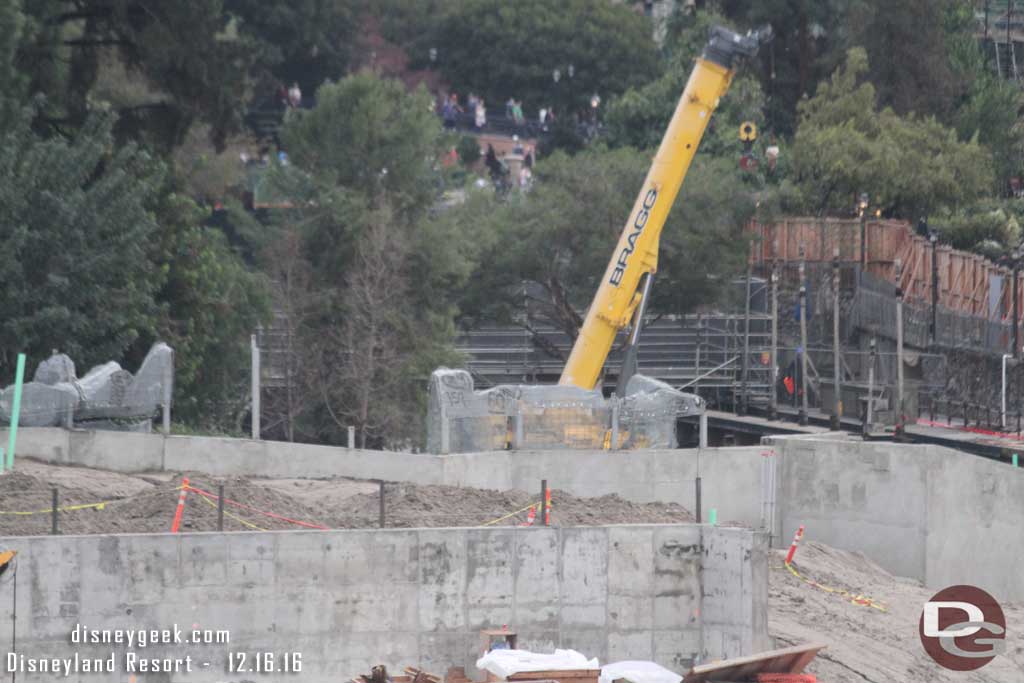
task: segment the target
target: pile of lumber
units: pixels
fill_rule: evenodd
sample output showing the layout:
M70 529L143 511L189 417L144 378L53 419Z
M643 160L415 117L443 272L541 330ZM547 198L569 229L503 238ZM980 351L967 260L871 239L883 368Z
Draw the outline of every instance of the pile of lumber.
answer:
M351 679L351 683L442 683L442 679L438 676L423 671L414 667L406 667L403 674L391 676L383 664L372 667L370 674L361 674Z

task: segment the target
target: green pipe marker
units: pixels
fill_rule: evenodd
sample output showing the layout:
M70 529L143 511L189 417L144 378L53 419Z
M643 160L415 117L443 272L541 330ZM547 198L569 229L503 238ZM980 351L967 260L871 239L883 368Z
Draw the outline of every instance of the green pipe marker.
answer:
M16 374L15 389L11 415L11 421L9 433L9 443L7 453L7 470L13 470L17 430L19 420L20 406L23 384L26 357L24 353L18 354Z
M709 522L712 526L717 524L717 509L711 508L709 512Z
M1018 455L1019 454L1016 453L1012 454L1012 466L1016 468L1016 467L1020 466L1018 464Z

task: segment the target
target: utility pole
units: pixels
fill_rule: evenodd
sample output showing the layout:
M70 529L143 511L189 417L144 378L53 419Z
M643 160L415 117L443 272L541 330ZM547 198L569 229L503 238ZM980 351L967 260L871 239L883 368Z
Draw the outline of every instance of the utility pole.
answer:
M260 350L257 339L257 334L251 335L251 432L251 438L255 440L260 439L261 431L260 419L261 417L261 409L260 400L261 396L260 381Z
M841 397L840 374L840 286L839 253L839 248L835 247L833 254L833 276L832 280L833 290L833 346L834 366L833 370L834 392L833 411L830 422L830 426L833 431L837 431L841 429L842 402Z
M939 273L937 253L937 236L935 232L929 230L929 240L931 244L932 258L932 282L931 293L932 297L931 308L930 336L933 344L937 344L937 311L939 299Z
M860 222L860 261L861 269L864 270L867 264L866 247L866 220L867 218L866 211L869 204L869 198L867 193L861 193L859 197L857 206Z
M772 318L771 325L770 382L770 392L769 419L774 420L778 418L777 401L778 333L778 283L779 277L777 260L773 260L771 275Z
M869 344L870 350L868 377L868 396L865 419L863 426L863 439L868 439L873 428L874 387L874 375L876 360L877 346L876 339L872 337Z
M1020 265L1021 258L1020 247L1018 246L1013 255L1012 280L1012 355L1014 359L1020 359L1019 326L1019 293L1018 289Z
M903 300L902 277L902 265L900 259L895 259L896 283L896 319L897 353L896 361L897 367L897 416L895 428L895 435L897 439L902 439L904 430L905 422L903 354Z
M799 252L800 259L799 266L799 276L800 280L799 297L801 344L801 376L800 387L801 397L798 421L800 425L808 425L807 370L808 366L807 359L808 347L806 318L807 314L805 271L804 245L800 244Z
M749 345L751 294L751 279L752 275L749 254L746 273L745 302L744 335L741 382L741 396L738 405L738 415L747 415L748 399L749 354Z
M694 393L699 396L700 394L700 381L702 364L701 361L701 352L704 339L703 315L698 313L697 322L697 336L695 364L696 368L695 372L694 389Z

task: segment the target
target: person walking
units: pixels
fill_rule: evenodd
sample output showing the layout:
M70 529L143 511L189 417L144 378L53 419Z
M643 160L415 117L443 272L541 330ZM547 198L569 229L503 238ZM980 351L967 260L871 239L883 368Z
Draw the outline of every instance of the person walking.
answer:
M291 107L297 108L301 105L302 99L302 93L297 82L293 82L292 86L288 91L288 100Z
M522 109L521 101L514 101L513 108L513 118L517 126L522 126L525 121Z
M474 115L475 115L474 122L477 129L481 129L486 126L486 110L484 101L481 97L476 104Z

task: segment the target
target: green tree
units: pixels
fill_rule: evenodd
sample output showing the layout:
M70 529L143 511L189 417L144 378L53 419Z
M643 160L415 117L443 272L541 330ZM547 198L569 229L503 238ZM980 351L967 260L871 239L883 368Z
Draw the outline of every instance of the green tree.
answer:
M435 16L412 44L411 51L415 64L428 65L430 48L436 49L436 66L459 93L476 92L486 98L491 112L501 108L510 97L522 100L528 112L552 105L559 116L588 109L591 96L596 92L605 100L654 78L660 71L650 22L626 6L603 0L520 0L510 3L499 0L449 0L437 3ZM552 79L555 69L561 74L557 83Z
M873 85L861 80L868 70L866 52L861 49L850 50L846 65L835 73L830 81L820 83L815 96L800 106L801 119L792 150L793 181L798 185L805 199L803 205L789 208L823 212L848 213L860 192L868 192L873 206L879 207L886 215L914 219L941 209L965 206L993 189L992 157L977 141L959 142L955 131L945 127L933 117L900 116L889 108L879 110Z
M280 136L295 165L314 176L321 185L350 188L373 200L386 192L390 202L402 208L427 206L436 189L433 165L442 144L440 123L431 111L431 99L424 89L411 93L398 81L380 79L369 73L360 73L323 86L317 91L317 105L313 110L290 112Z
M1012 80L1004 79L996 74L995 65L988 63L977 38L977 18L968 3L952 3L946 15L946 31L952 67L957 79L966 84L964 90L956 105L952 120L962 139L970 139L975 136L993 155L998 186L1004 194L1009 190L1009 178L1020 175L1024 158L1024 127L1020 119L1020 113L1024 107L1024 95Z
M298 374L288 409L296 436L343 444L348 424L356 425L368 444L397 446L415 443L422 433L419 417L425 405L424 380L435 366L459 360L452 350L456 298L472 270L479 245L470 231L431 215L441 177L435 166L445 137L423 91L411 93L396 82L382 80L370 74L359 74L320 88L316 109L289 117L282 135L294 163L272 169L271 180L292 199L295 208L276 217L277 229L286 238L275 252L293 276L279 273L278 280L289 285L281 300L300 313L301 325L295 325ZM298 254L290 235L300 236L302 261L297 261Z
M61 131L80 125L91 108L109 108L118 114L117 138L147 144L162 152L179 145L194 122L208 124L212 141L219 149L241 126L243 110L255 85L269 93L273 81L299 81L308 93L326 79L342 77L349 63L363 0L299 0L271 3L248 0L183 0L172 2L145 0L35 0L24 4L25 26L17 55L17 63L30 82L30 93L46 93L49 104L42 119Z
M766 96L765 117L766 131L788 137L795 131L797 120L797 105L802 98L811 94L817 81L828 76L841 61L850 44L849 28L851 11L855 10L863 0L721 0L715 6L728 20L744 30L769 24L773 27L775 39L762 49L750 71L759 81ZM674 32L682 31L694 20L692 15L680 10L672 24Z
M861 0L850 14L851 34L850 44L865 47L870 67L866 74L867 79L875 86L878 100L882 107L890 107L898 114L916 113L921 116L933 115L943 121L949 122L956 101L967 88L964 75L954 70L951 58L951 41L956 38L947 29L951 28L950 15L959 6L968 6L961 0L905 0L898 2L883 0Z
M91 108L105 106L117 112L119 139L142 141L159 149L169 149L180 141L193 121L200 119L210 124L217 144L240 125L249 72L258 46L250 36L231 31L231 17L224 11L222 0L158 3L142 0L38 0L24 5L30 27L18 56L18 63L31 79L30 92L43 92L50 98L45 120L61 129L80 124ZM94 89L106 68L126 68L126 75L136 79L134 90L126 94L123 87L95 93Z
M230 248L222 231L201 225L206 213L189 198L169 192L162 197L158 211L161 227L153 259L162 284L154 296L161 309L154 328L155 335L135 347L142 353L158 338L168 343L175 351L175 382L174 405L175 419L195 427L218 431L238 431L243 417L249 412L249 337L261 323L269 322L269 285L266 276L249 270L239 256Z
M695 63L706 45L709 31L713 25L727 23L721 16L708 12L700 12L679 21L667 47L669 54L667 70L657 79L639 88L631 88L610 103L605 120L607 131L606 138L610 146L630 146L643 149L657 147L679 102ZM764 124L765 97L757 80L745 67L727 91L710 122L708 132L701 144L701 154L728 155L738 160L743 147L738 135L740 123L751 120L760 127Z
M251 36L258 45L254 74L257 80L271 78L285 84L297 82L304 93L312 93L327 80L334 80L343 76L349 67L357 41L357 29L359 25L359 13L365 5L365 0L290 0L286 2L267 2L263 0L224 0L224 11L238 22L237 28L240 33Z
M133 145L113 148L112 116L100 114L89 117L74 139L42 138L31 129L37 109L27 107L15 111L0 127L0 240L5 244L0 260L0 348L7 350L0 360L0 374L9 376L13 351L22 349L38 360L55 348L67 353L84 366L120 357L141 335L154 328L157 311L153 297L161 282L148 257L147 248L158 227L147 206L160 184L160 165Z
M466 325L481 319L523 324L532 331L542 324L555 326L574 338L651 162L648 155L629 148L610 150L589 149L573 157L558 153L537 163L534 189L503 204L483 194L472 198L461 210L452 212L445 220L463 223L462 231L473 230L483 248L478 268L471 278L475 285L464 293L462 307ZM754 202L732 162L697 157L661 235L658 272L650 310L661 313L684 313L715 300L722 290L721 281L732 271L738 272L744 251L742 228L754 211Z

